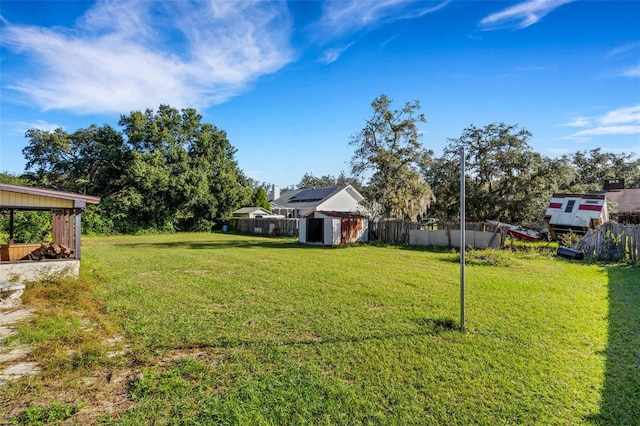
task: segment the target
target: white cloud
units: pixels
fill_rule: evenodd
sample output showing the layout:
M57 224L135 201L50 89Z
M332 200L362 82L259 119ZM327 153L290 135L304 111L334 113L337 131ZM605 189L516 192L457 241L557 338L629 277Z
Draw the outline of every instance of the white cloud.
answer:
M22 121L10 123L16 133L24 134L27 130L34 129L39 129L45 131L53 131L59 128L64 129L64 126L59 124L54 123L50 123L42 120L37 120L33 122L26 122Z
M615 110L609 112L603 116L600 120L601 123L606 125L629 124L640 124L640 104L635 106L626 108L622 108Z
M592 118L586 117L575 117L571 122L560 124L560 126L575 127L586 127L590 125L592 125Z
M610 111L600 117L588 118L578 118L572 123L580 127L590 127L576 132L567 137L568 139L577 138L587 138L592 136L613 135L627 135L640 134L640 105L622 108ZM564 125L573 125L571 123Z
M522 29L527 27L536 23L549 13L561 5L575 1L576 0L528 0L507 8L499 12L494 13L482 19L479 25L488 30L509 27L509 28Z
M636 65L629 68L628 68L622 72L622 76L634 78L640 78L640 65Z
M570 136L572 138L579 138L589 136L614 135L621 135L640 134L640 125L621 125L619 126L601 126L590 129L583 130L575 133Z
M278 70L293 59L290 46L291 18L285 4L243 1L233 2L152 2L100 1L80 19L75 28L67 29L12 25L4 25L1 30L4 45L33 58L32 74L27 78L22 78L6 86L29 98L43 109L63 109L83 113L127 112L132 109L156 108L162 102L177 107L202 107L220 103L241 92L258 77Z
M327 49L323 52L323 56L320 61L321 62L328 65L336 61L353 43L353 42L345 46Z
M351 0L347 1L337 0L324 3L323 14L318 26L323 29L325 36L335 37L348 32L357 30L383 22L388 22L406 19L414 19L439 10L445 7L451 0L440 1L435 4L433 2L398 0L385 0L373 1Z
M618 46L610 51L607 56L610 57L616 57L628 54L629 53L633 53L635 50L640 49L640 40L635 42L627 43L623 45Z

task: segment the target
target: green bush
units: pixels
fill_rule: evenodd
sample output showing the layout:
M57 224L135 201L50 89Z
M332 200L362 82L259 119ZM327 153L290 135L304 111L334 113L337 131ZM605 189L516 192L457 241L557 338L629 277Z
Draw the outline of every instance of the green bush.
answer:
M34 243L42 241L50 241L52 237L52 216L50 211L16 211L14 214L14 243ZM10 215L8 211L4 211L0 217L0 234L5 235L4 242L7 242L9 238L10 222Z
M580 240L582 238L571 230L567 233L561 234L558 240L560 246L567 247L571 247L575 246Z

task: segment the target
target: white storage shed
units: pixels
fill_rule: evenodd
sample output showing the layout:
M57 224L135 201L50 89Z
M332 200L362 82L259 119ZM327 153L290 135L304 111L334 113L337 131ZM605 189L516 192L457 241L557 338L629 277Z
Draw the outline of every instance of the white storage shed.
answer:
M315 211L300 219L299 232L299 243L308 244L334 246L359 242L368 242L368 219L364 216L353 213L346 212L322 211Z

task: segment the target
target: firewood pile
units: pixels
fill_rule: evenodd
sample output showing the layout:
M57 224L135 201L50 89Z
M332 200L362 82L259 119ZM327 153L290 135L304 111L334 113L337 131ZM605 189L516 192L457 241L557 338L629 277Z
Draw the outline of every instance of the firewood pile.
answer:
M42 243L40 247L28 254L27 257L30 260L55 259L61 259L71 257L73 251L65 246L61 244L51 243Z

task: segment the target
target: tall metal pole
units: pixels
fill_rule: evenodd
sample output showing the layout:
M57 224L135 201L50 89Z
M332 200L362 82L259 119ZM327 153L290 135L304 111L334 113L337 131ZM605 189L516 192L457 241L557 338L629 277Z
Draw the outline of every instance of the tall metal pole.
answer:
M466 246L465 217L466 213L465 204L465 157L464 146L460 150L460 326L462 331L465 331L465 250Z

